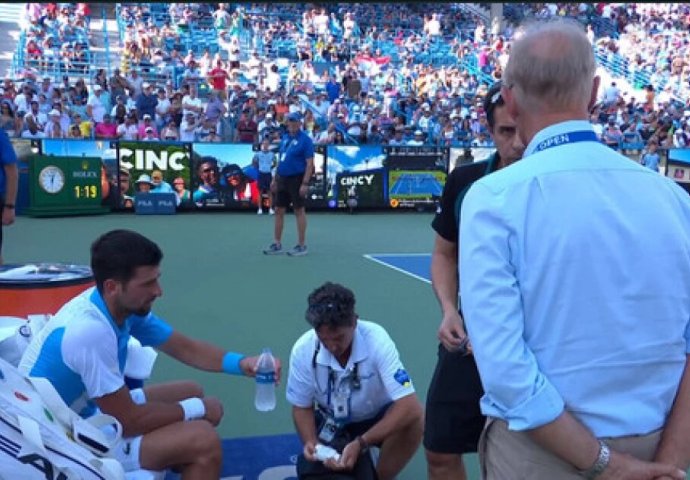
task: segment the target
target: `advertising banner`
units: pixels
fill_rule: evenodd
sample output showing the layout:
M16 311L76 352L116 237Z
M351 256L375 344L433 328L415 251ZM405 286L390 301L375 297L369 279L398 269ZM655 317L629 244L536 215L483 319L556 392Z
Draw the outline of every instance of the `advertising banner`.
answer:
M386 187L387 181L384 168L385 159L381 145L329 145L327 149L326 176L327 200L329 208L347 208L347 198L358 198L358 206L365 207L386 207Z
M119 208L133 209L135 195L139 193L175 193L177 208L182 209L193 208L190 189L191 179L191 159L190 144L177 142L165 142L119 141L117 153L119 163L117 184L119 194L116 202Z

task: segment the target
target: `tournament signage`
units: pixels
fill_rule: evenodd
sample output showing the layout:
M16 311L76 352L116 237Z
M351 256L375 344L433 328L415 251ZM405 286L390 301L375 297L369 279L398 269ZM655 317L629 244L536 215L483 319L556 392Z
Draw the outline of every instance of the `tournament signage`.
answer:
M31 159L29 170L30 205L26 213L31 216L53 216L106 213L109 209L102 207L102 186L103 180L107 181L107 175L100 158L90 157L69 157L35 156Z
M119 207L129 209L134 208L134 198L141 192L154 194L169 193L175 193L177 208L191 207L190 178L191 155L189 144L174 142L136 142L120 141L117 149L118 163L118 173Z

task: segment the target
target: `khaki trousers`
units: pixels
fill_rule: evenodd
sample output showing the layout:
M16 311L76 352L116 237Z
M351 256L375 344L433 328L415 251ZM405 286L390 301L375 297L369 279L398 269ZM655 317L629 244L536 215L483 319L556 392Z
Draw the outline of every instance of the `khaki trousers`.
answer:
M483 480L579 480L583 478L574 467L536 444L525 432L509 431L505 421L489 417L480 438L478 450L481 470ZM629 454L639 459L647 461L652 460L661 437L661 430L645 435L610 438L601 438L615 451Z

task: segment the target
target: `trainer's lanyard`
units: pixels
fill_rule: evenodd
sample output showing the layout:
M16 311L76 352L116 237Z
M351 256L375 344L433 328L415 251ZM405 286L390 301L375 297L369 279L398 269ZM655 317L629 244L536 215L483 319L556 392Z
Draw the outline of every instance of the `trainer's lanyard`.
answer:
M533 152L540 152L554 147L581 142L600 142L597 136L592 130L587 130L583 131L575 131L552 136L539 143Z
M279 148L280 158L280 162L283 162L288 153L292 147L297 146L298 142L298 137L296 136L293 138L287 133L282 140L280 150Z

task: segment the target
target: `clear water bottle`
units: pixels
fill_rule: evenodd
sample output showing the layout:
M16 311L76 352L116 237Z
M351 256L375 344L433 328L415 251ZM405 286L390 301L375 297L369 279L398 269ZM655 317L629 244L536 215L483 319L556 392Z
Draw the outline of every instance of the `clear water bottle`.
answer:
M269 348L264 348L259 358L257 367L256 380L255 406L257 410L262 412L274 410L276 405L275 380L275 363L274 358Z

